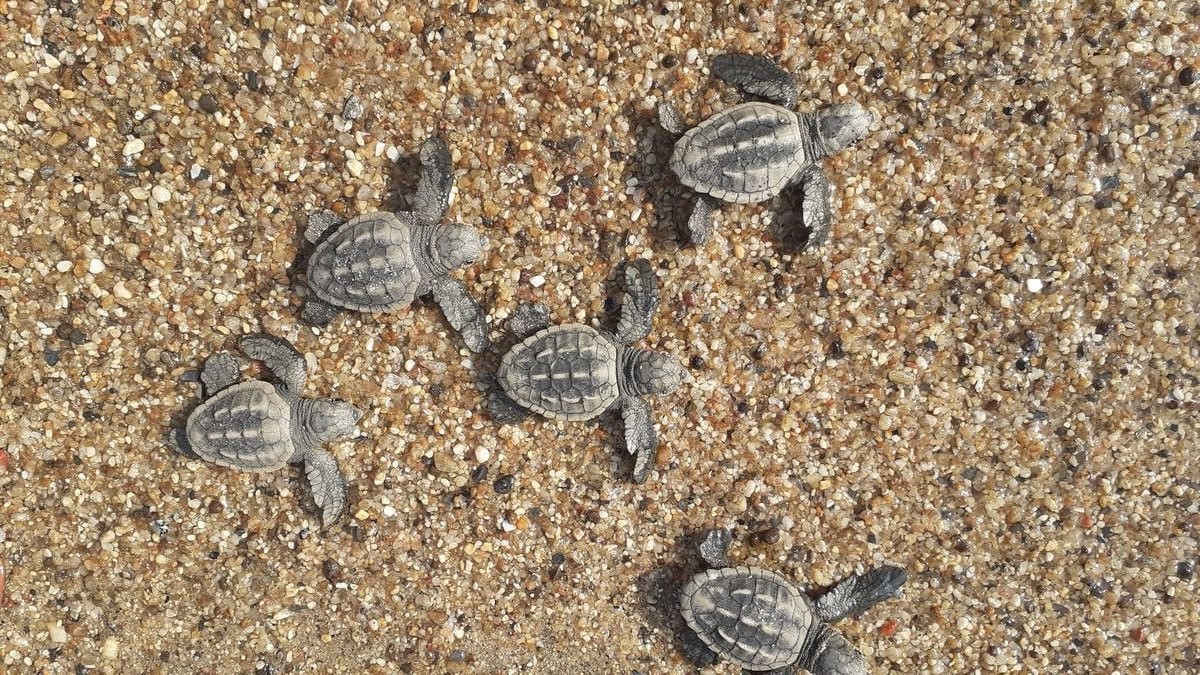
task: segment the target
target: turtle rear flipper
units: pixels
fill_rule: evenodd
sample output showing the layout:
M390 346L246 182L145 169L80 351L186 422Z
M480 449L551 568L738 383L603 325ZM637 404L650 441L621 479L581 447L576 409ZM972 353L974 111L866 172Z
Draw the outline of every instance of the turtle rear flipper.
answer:
M658 108L658 114L659 122L663 129L672 134L679 135L683 134L686 130L687 126L681 114L675 106L668 102L662 102Z
M803 195L802 206L802 220L807 231L807 237L805 248L814 248L822 246L826 243L832 228L832 209L831 190L827 174L821 166L814 164L810 169L802 174L797 181Z
M240 377L240 366L234 356L227 352L218 352L209 356L206 360L200 374L200 379L203 385L203 394L204 398L210 398L221 391L236 383Z
M792 76L772 60L762 56L743 54L723 54L714 58L709 70L713 75L725 81L738 86L751 95L758 96L783 107L792 108L797 100L798 92Z
M831 623L847 617L855 616L883 601L896 597L907 580L907 574L904 569L893 565L885 565L862 574L853 576L843 581L819 598L815 604L815 612L822 620Z
M305 239L313 244L317 244L347 221L329 209L322 209L310 214L304 234Z
M305 359L288 341L263 333L244 336L239 343L240 348L248 357L262 362L281 382L286 393L293 397L299 397L304 388L307 374L307 367Z
M716 209L716 203L714 199L705 195L700 195L697 199L687 225L691 242L697 246L705 244L711 237L713 230L713 215Z

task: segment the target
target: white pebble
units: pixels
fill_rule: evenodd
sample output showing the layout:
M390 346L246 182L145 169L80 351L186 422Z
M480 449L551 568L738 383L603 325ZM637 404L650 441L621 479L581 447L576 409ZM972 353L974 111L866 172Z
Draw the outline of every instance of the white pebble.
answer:
M71 261L64 260L56 263L56 271L65 273L72 269L73 265Z
M171 200L171 191L164 186L160 185L157 185L152 188L152 196L155 201L159 203L165 203Z
M478 447L475 451L474 455L477 462L481 463L485 463L489 460L491 455L489 450L485 447Z
M530 278L529 282L534 288L538 288L542 287L545 283L545 277L540 274L534 276Z
M139 138L135 138L130 140L124 145L122 153L126 156L131 156L140 154L145 148L145 142Z
M119 642L114 638L109 637L105 640L101 649L101 657L107 660L115 660L119 654Z
M517 529L515 525L506 519L502 519L501 524L501 529L505 532L512 532Z
M1025 284L1028 291L1032 293L1039 293L1043 288L1043 281L1037 278L1031 278L1026 280Z
M385 517L391 518L397 516L397 511L394 507L390 505L386 505L383 509L383 513Z
M62 621L57 621L49 626L50 639L56 643L64 643L68 641L68 636L61 622Z
M363 163L359 160L355 158L351 158L346 163L346 167L347 169L353 177L361 177L364 167Z
M117 281L113 288L113 295L122 299L128 299L132 298L132 293L127 288L122 281Z
M104 262L98 259L91 259L88 264L88 271L93 274L98 274L104 271L105 267Z

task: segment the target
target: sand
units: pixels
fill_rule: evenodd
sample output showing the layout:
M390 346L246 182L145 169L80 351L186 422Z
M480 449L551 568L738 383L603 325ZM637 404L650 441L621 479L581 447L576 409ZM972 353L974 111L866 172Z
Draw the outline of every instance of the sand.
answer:
M1179 673L1196 671L1200 376L1197 164L1200 153L1198 10L1183 3L1029 2L1023 10L952 3L849 3L357 2L292 6L190 0L149 3L6 2L0 26L0 546L0 671L15 673L686 673L677 587L700 566L694 537L708 527L732 528L734 562L768 567L814 592L885 561L911 573L903 595L839 626L879 673ZM882 118L865 142L825 162L834 187L834 235L824 248L796 251L797 198L720 209L712 242L693 248L683 230L694 199L666 166L674 139L657 125L655 107L667 99L693 124L741 99L706 70L714 55L731 50L769 55L798 76L801 112L854 98ZM532 420L502 428L485 413L486 383L506 345L504 321L520 301L546 302L555 321L613 327L622 260L650 258L664 298L646 347L677 354L692 376L677 392L652 399L663 444L647 484L631 484L617 415L592 424ZM491 241L486 258L457 276L488 306L496 348L471 356L431 301L389 315L343 315L321 330L302 325L304 222L319 207L350 215L408 206L416 186L416 149L435 133L452 148L457 189L447 218L478 226ZM310 359L309 395L342 397L365 409L362 440L331 445L353 487L346 521L323 532L300 469L248 474L174 456L161 441L198 401L194 375L206 356L259 329L289 338Z

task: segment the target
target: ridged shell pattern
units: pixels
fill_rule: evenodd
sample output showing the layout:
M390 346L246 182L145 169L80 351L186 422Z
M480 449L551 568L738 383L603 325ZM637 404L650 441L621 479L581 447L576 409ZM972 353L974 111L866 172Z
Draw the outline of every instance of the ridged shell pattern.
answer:
M420 274L412 256L412 224L396 214L381 212L358 216L341 227L328 239L320 244L311 256L307 272L310 287L324 302L357 311L372 312L389 311L409 305L413 301L420 282Z
M671 166L684 184L699 192L733 203L755 203L777 196L802 167L807 164L798 119L795 113L782 107L759 102L738 105L718 113L686 132L675 145Z
M618 399L617 347L613 341L592 328L582 325L561 325L544 329L523 341L504 356L499 373L500 385L512 399L523 406L546 417L579 421L594 418L610 407Z
M763 671L781 668L796 661L813 621L813 615L806 598L788 581L767 570L743 566L707 570L696 575L685 585L682 596L682 613L687 623L708 646L720 655L748 670Z
M192 449L203 458L221 465L249 471L272 471L283 467L295 453L291 430L291 413L289 404L282 398L271 384L261 381L247 381L228 387L198 406L189 417L187 424L187 437Z

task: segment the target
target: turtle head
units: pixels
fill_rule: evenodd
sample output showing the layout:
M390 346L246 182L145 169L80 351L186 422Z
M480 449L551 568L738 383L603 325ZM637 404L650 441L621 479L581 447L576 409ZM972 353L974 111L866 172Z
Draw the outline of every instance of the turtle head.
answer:
M629 372L629 379L636 394L659 394L671 392L681 384L685 377L686 373L681 363L675 358L667 354L650 351L639 351L632 363Z
M486 239L472 227L460 224L437 226L430 245L430 253L433 260L448 271L467 266L481 258L486 247Z
M362 414L356 407L344 401L333 399L322 398L313 400L306 421L309 432L321 441L331 441L353 437L356 433L356 425Z
M867 136L878 120L877 115L854 101L830 106L817 112L817 132L819 136L819 143L824 149L827 156L837 153L857 143Z

